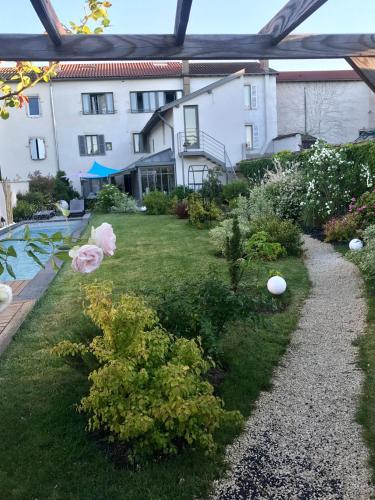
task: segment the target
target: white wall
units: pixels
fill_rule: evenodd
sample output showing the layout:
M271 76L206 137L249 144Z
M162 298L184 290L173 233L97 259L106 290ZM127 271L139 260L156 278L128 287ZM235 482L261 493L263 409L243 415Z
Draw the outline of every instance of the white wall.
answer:
M3 179L16 180L27 180L29 174L39 169L45 175L55 175L57 171L57 164L53 130L53 125L49 89L49 85L42 83L24 93L29 96L39 96L41 115L40 117L27 117L27 106L19 110L15 109L10 109L10 116L8 120L0 120L0 166ZM46 150L46 158L43 160L32 160L30 153L29 140L36 137L43 138L45 142Z
M307 133L317 137L322 138L331 143L346 143L357 139L360 129L374 127L375 104L372 91L362 81L336 81L334 82L278 82L277 88L278 135L305 131L305 113L304 94L306 90L306 113Z
M273 141L272 146L269 150L269 152L276 153L283 151L289 151L296 152L300 151L302 145L302 141L301 134L295 134L295 135L288 137L283 138Z

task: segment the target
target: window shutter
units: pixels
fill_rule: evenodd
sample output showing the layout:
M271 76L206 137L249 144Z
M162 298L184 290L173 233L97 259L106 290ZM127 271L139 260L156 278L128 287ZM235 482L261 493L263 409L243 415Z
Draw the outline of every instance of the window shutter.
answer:
M44 139L38 138L36 139L38 151L38 159L42 160L46 158L46 154L45 145Z
M106 93L105 95L106 101L106 105L107 111L105 112L110 113L114 113L114 109L113 94L111 93Z
M105 154L105 142L104 135L98 135L98 146L99 154Z
M256 149L259 147L259 130L257 125L253 125L253 148Z
M130 94L131 106L131 110L134 111L138 111L137 98L137 93L135 92L131 92Z
M85 136L81 135L83 136L78 136L79 148L79 152L81 156L83 156L87 155L85 139Z
M29 143L30 147L30 151L31 159L33 160L37 160L38 158L37 143L36 139L30 139Z
M251 85L251 109L257 109L258 105L257 87L256 85Z
M89 114L91 113L90 100L90 95L88 94L82 94L82 99L83 113L85 114Z

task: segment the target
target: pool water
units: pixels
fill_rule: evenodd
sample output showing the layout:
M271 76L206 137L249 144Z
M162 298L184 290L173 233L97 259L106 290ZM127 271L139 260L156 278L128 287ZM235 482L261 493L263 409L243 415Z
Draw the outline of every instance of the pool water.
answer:
M17 253L17 257L9 257L8 262L12 267L17 279L24 280L32 279L42 268L29 257L24 249L25 247L25 242L15 241L14 243L10 242L6 242L2 245L6 247L13 245ZM66 221L61 222L56 222L34 223L29 225L31 237L38 237L41 232L50 236L55 233L60 232L64 236L71 236L77 229L81 222L79 221ZM20 238L24 236L25 225L21 225L13 230L3 234L0 238L0 245L2 239L13 238ZM38 252L37 256L44 264L50 259L51 253L47 254L39 254ZM0 281L11 281L13 278L5 271L0 277ZM50 250L48 246L41 246L46 250Z

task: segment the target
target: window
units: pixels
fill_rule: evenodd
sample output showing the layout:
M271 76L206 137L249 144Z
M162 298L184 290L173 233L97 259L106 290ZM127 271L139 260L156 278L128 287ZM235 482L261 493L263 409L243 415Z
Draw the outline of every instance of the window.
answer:
M114 108L113 93L83 93L82 96L82 106L83 114L114 114Z
M46 155L45 142L43 138L31 138L29 141L30 153L32 161L33 160L42 160L46 158Z
M257 97L257 86L255 85L246 85L245 84L244 89L245 109L257 109L258 100Z
M106 141L105 146L106 151L112 151L112 142L107 142Z
M147 145L145 144L143 135L140 133L133 133L133 147L134 153L146 153L147 151Z
M30 96L29 98L28 96L27 115L30 117L40 117L40 108L39 97L37 96Z
M258 143L259 135L258 126L253 124L247 124L249 125L245 125L245 143L246 149L255 149L258 147Z
M182 97L182 91L178 90L172 90L168 91L156 91L134 92L130 92L131 111L140 113L145 112L152 112L164 105Z
M247 150L248 149L253 149L253 125L246 125L245 128L245 132L246 136L245 140Z
M106 150L104 138L104 135L84 135L78 137L79 145L79 152L81 156L104 155Z
M170 193L175 187L174 167L169 167L143 168L141 170L142 193L148 193L151 191L158 190L163 192Z

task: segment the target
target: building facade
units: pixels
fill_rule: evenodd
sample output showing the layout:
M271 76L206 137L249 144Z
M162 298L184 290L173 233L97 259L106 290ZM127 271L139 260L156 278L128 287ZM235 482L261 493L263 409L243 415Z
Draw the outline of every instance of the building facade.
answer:
M305 136L320 137L332 143L350 142L357 138L360 130L375 127L375 96L353 71L337 72L288 72L279 74L254 62L237 63L125 62L127 63L62 64L55 79L28 90L29 104L20 110L12 112L8 121L0 121L0 167L2 177L19 183L24 190L24 183L32 172L38 170L45 175L55 175L58 170L64 170L78 190L81 186L81 179L95 161L109 168L126 171L126 178L115 181L129 192L132 177L132 193L138 197L153 185L150 173L157 162L167 169L173 164L175 184L191 184L189 176L198 184L199 175L192 177L192 167L212 168L217 162L217 156L224 155L219 164L228 171L239 161L286 149L299 149ZM85 194L97 190L99 185L92 181L86 184ZM160 175L160 182L170 184L172 177ZM194 154L192 141L195 133L197 147ZM12 68L1 68L0 72L10 73ZM206 155L198 156L204 145Z

